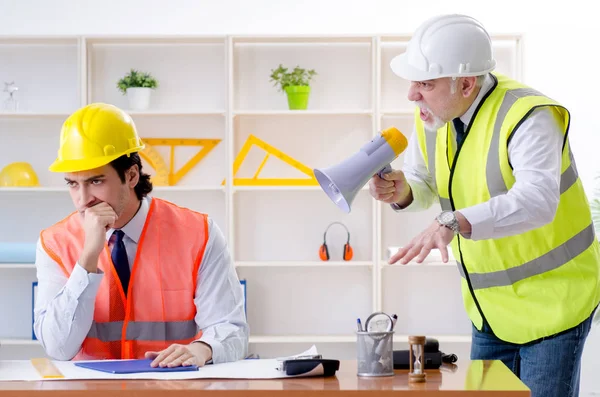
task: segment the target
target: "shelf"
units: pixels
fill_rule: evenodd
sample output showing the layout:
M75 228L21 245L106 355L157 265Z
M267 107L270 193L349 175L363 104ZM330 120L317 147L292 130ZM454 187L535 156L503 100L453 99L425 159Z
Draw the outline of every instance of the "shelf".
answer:
M428 262L426 259L423 263L417 263L413 261L403 265L398 262L394 264L388 264L388 259L382 259L381 268L383 269L393 267L412 267L410 268L419 267L457 267L455 260L449 260L447 264L440 261L432 261Z
M386 47L393 46L399 44L406 46L411 37L410 35L380 35L381 46ZM521 33L494 33L490 32L490 36L493 42L500 40L517 40L521 37Z
M153 186L153 192L184 192L207 191L223 191L225 190L224 186L209 186L211 185L203 186L195 186L192 185L188 186ZM62 192L68 192L68 187L54 186L56 187L0 187L0 193L4 192L9 193L13 192L20 193L39 193Z
M23 46L45 46L68 45L77 46L77 38L72 36L55 36L51 35L37 36L4 36L0 36L0 45L4 46L8 45Z
M167 35L154 36L150 35L90 35L85 37L88 45L126 45L144 46L148 45L152 46L167 45L202 44L216 44L225 45L226 36L210 35L188 35L184 36L176 35L171 36Z
M0 263L0 270L3 269L34 269L36 268L35 264L27 263L15 263L17 264L11 263Z
M412 110L381 110L380 113L381 116L408 116L413 117L414 115L414 109Z
M318 191L322 190L320 186L316 185L317 186L234 186L233 189L234 192L243 191Z
M0 187L0 193L15 193L13 192L20 193L39 193L62 192L68 192L68 187L54 186L56 187Z
M0 111L0 118L52 118L57 117L66 118L71 114L67 112L32 112L24 111L10 112L6 112Z
M322 191L322 189L318 184L313 186L234 186L233 189L234 192L241 191ZM360 190L369 190L368 183Z
M426 337L438 340L439 344L448 343L471 343L471 335L426 335ZM408 342L409 335L394 335L394 342Z
M252 344L281 343L356 343L356 335L297 335L281 336L275 335L273 336L250 336L249 341ZM437 339L441 343L471 343L471 335L443 335L439 336L433 335L425 335L429 338ZM394 342L407 342L409 335L395 334L394 337Z
M411 37L412 36L400 35L392 35L388 36L386 35L380 37L381 45L381 47L386 47L395 46L399 44L406 46Z
M27 345L36 346L40 346L41 348L41 344L39 340L25 339L0 339L0 346L5 345L20 346Z
M185 192L208 191L224 191L225 187L220 185L214 186L209 185L203 186L196 186L192 185L188 186L183 185L181 186L154 186L152 191L161 192Z
M288 335L284 336L249 336L249 342L258 344L261 343L349 343L356 342L356 336L352 335Z
M275 261L271 262L267 261L242 261L234 263L236 267L372 267L374 262L362 261L322 261L314 262L308 261L304 262L300 261Z
M359 115L371 115L374 111L367 109L361 109L317 110L310 110L282 110L278 111L272 110L258 110L238 111L234 112L234 116L336 116Z
M247 36L241 35L232 37L233 44L236 46L251 45L264 45L264 46L285 44L286 46L299 45L360 45L371 44L373 40L372 36L335 35L322 36L308 35L280 35L276 36L264 35L257 35Z
M442 260L441 255L431 254L427 257L426 257L422 263L418 263L413 260L408 263L404 265L400 264L399 262L392 265L388 264L389 257L386 256L382 257L381 261L382 267L399 266L408 266L412 267L419 266L425 266L429 267L436 266L440 266L442 267L447 266L456 267L456 259L449 253L448 263L444 263Z
M223 116L226 114L225 110L210 110L204 111L182 110L181 111L175 110L155 110L137 111L124 109L129 115L134 116Z

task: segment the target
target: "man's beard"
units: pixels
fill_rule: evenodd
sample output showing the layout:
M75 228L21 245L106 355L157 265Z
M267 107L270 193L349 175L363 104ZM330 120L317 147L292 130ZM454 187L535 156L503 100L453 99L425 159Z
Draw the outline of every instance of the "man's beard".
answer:
M430 130L436 130L444 126L447 123L437 116L424 104L418 101L414 103L422 110L428 113L429 119L428 121L423 121L425 127Z

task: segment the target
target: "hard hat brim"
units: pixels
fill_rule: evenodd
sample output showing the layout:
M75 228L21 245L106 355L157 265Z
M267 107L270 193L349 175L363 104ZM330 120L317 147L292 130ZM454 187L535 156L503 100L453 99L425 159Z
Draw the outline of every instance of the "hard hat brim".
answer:
M49 171L53 172L64 173L77 172L90 170L98 168L108 164L114 160L124 155L133 153L140 150L136 150L126 152L113 155L89 159L63 160L56 159L53 164L49 167Z
M444 73L437 75L432 75L431 73L415 68L409 64L406 53L395 56L390 63L390 67L395 75L406 80L419 82L424 81L447 77L470 77L484 75L491 72L495 69L495 63L488 69L480 71L468 73Z
M438 78L437 76L433 76L429 73L415 68L409 64L406 53L395 56L390 63L390 67L394 74L403 79L410 81L423 81Z

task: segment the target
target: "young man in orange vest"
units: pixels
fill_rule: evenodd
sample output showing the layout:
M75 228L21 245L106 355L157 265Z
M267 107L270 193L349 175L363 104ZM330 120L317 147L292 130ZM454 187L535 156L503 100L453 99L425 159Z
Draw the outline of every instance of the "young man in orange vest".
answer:
M37 252L38 298L35 310L34 331L48 355L58 360L150 358L153 366L201 365L243 359L247 353L248 329L245 316L243 291L230 258L224 237L216 224L207 215L182 208L161 199L148 197L152 189L149 175L143 173L139 152L144 146L129 115L112 105L97 103L83 107L70 116L62 127L58 157L50 167L51 171L64 173L76 211L58 223L41 232Z

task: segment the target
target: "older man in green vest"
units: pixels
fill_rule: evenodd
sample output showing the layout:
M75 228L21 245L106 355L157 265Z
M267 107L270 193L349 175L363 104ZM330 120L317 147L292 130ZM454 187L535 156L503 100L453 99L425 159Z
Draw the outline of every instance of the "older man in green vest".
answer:
M535 90L494 71L496 64L489 35L478 21L465 15L445 15L429 19L416 30L405 52L392 60L391 67L395 74L411 82L407 98L416 104L415 130L410 139L403 170L395 170L381 178L375 175L370 182L370 191L374 198L390 204L398 212L425 209L438 200L443 209L431 225L390 258L390 263L422 262L432 249L439 249L445 262L448 258L447 245L451 245L460 272L464 305L473 325L471 359L500 359L531 388L533 397L565 397L578 395L581 356L593 314L600 300L600 247L595 234L589 207L569 143L570 113L563 105Z

